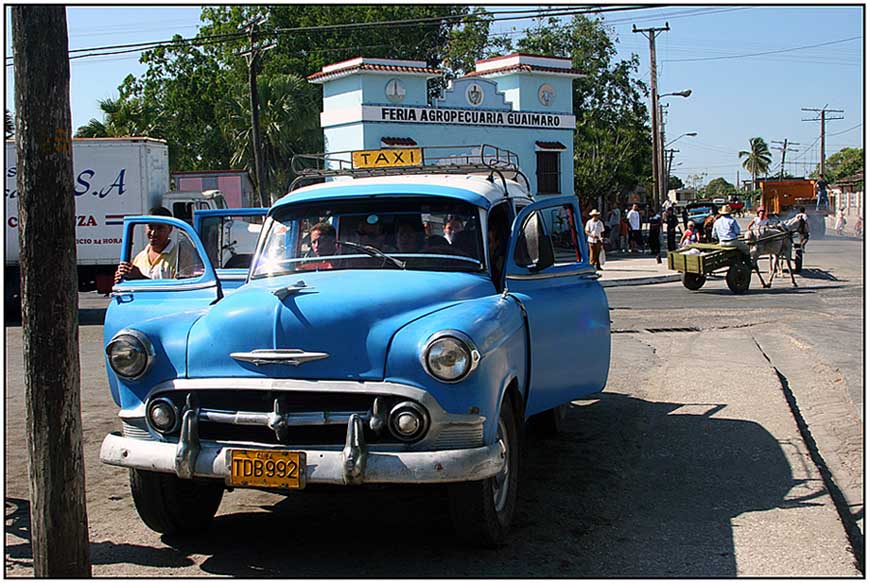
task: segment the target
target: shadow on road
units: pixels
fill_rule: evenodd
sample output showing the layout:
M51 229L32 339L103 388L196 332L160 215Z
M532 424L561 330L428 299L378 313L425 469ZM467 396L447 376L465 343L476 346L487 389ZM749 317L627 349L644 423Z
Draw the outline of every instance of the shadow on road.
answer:
M758 423L714 417L725 405L657 403L606 392L597 400L578 402L569 411L566 434L557 439L528 438L521 497L509 544L501 549L484 551L464 548L454 541L443 487L363 489L315 488L288 496L272 506L218 516L211 530L196 537L163 536L164 549L112 543L95 543L92 554L96 564L125 563L173 567L192 565L192 555L206 555L199 568L210 574L249 577L733 577L737 575L731 519L745 512L809 505L821 491L799 500L786 498L791 489L800 483L793 478L781 444ZM29 540L21 508L11 514L7 500L6 531ZM7 559L26 557L29 544L7 546ZM228 493L225 501L244 494Z
M155 567L176 568L192 565L194 561L173 549L165 547L157 548L146 546L104 541L90 544L92 565L100 565L124 563ZM17 544L6 544L5 548L7 567L14 565L25 567L33 567L33 558L30 537L30 509L28 500L14 498L5 498L5 533L13 535L25 541Z

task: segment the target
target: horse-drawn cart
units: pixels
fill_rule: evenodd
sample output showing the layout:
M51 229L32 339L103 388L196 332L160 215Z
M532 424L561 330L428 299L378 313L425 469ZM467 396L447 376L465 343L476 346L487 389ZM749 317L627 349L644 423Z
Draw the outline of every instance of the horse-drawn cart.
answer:
M682 273L682 283L689 290L698 290L705 284L708 275L716 271L726 269L726 282L730 290L736 294L741 294L748 290L752 273L752 266L750 260L736 248L706 243L697 243L668 253L668 268Z
M800 232L801 223L794 221L788 221L779 225L758 230L749 230L745 240L750 248L750 256L746 256L736 248L707 243L696 243L668 253L668 268L682 273L682 283L689 290L698 290L705 284L707 275L719 270L727 269L726 280L728 287L734 294L741 294L748 290L753 269L757 273L763 288L769 288L782 260L787 264L792 284L797 286L794 276L794 269L791 261L794 234ZM757 261L762 255L771 257L770 281L765 282L757 266Z

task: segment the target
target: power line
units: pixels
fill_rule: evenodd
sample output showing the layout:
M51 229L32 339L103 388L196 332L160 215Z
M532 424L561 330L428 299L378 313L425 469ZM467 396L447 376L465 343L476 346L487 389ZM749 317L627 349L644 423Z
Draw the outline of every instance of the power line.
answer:
M727 56L715 57L709 57L682 59L668 59L667 62L691 62L729 59L744 58L789 52L797 50L801 50L853 41L863 37L859 36L851 37L843 39L810 45L801 46L778 50Z
M566 16L649 9L655 6L635 5L592 8L565 7L542 9L541 8L510 11L501 11L496 14L522 14L517 16L500 17L489 13L482 15L469 14L397 20L298 27L284 27L261 31L263 36L301 32L309 33L353 29L375 28L385 26L411 26L450 23L463 23L483 21L498 22L555 16ZM70 59L119 54L148 50L160 47L182 44L203 45L239 39L245 37L245 33L238 32L176 39L94 47L70 50ZM11 61L15 56L6 56L7 61Z
M837 136L851 131L860 127L863 125L863 122L852 127L833 134L828 134L829 137Z

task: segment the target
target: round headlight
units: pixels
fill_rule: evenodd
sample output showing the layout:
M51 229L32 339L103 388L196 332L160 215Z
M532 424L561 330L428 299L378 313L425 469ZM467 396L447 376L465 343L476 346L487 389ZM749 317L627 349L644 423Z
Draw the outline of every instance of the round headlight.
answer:
M139 378L147 369L151 360L150 345L144 335L128 331L115 336L106 348L106 352L110 366L119 376L130 379Z
M424 354L424 360L427 371L438 380L445 382L457 382L463 379L476 367L480 357L479 353L468 340L452 335L443 335L430 340Z
M169 399L163 398L152 401L148 406L148 419L151 425L158 431L162 433L170 432L175 429L178 421L178 415L174 405Z

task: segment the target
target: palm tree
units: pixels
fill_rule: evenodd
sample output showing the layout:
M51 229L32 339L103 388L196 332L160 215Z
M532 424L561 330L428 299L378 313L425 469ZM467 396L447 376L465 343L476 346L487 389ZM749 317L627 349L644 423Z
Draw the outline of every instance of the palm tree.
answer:
M99 99L99 107L103 114L103 121L92 119L85 125L78 128L75 133L75 137L110 137L141 136L160 137L156 122L156 115L147 109L140 98L114 99Z
M290 182L294 177L290 169L290 160L295 153L322 151L321 132L319 124L319 102L317 94L301 77L291 74L262 75L258 81L261 139L266 179L264 191L270 194L273 199L284 194ZM245 87L241 87L237 93L229 98L225 105L228 111L224 118L224 134L233 152L229 163L235 167L244 166L254 176L252 135L249 96Z
M772 162L772 158L767 144L760 136L749 139L750 151L741 151L737 154L740 159L744 159L743 166L747 171L751 173L753 182L753 189L757 189L757 178L759 175L766 174Z

